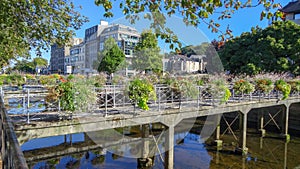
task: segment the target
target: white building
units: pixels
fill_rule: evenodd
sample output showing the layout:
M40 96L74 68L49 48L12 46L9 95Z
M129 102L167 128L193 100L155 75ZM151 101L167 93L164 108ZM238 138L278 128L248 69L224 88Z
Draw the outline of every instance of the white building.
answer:
M99 45L100 49L101 52L104 48L104 44L106 40L110 37L114 38L120 49L123 50L126 57L126 61L129 65L125 70L122 70L118 72L121 73L127 76L130 76L135 74L135 72L130 65L131 61L131 59L133 56L134 49L136 45L138 42L140 35L136 29L131 27L119 24L113 24L108 26L108 27L104 29L100 36L100 41Z
M207 63L203 62L203 57L204 59L205 55L193 55L190 57L189 57L182 55L174 55L167 59L163 59L163 68L164 72L168 72L177 74L203 72L205 71L206 64Z
M84 43L80 43L80 44L72 46L70 49L70 55L65 58L65 74L71 73L76 74L83 74L86 72L85 65L85 47ZM67 72L67 70L70 70L70 72Z

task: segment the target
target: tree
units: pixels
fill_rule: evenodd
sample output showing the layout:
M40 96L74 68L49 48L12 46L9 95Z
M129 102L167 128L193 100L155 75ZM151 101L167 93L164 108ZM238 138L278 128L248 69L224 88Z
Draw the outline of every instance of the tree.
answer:
M97 70L100 72L106 72L111 75L113 73L117 71L119 66L125 61L125 56L124 52L120 49L113 38L109 38L105 41L104 46L104 50L99 54L99 58L98 59L100 64L98 66Z
M46 66L48 65L48 63L47 59L39 57L37 57L32 60L34 61L32 61L35 67Z
M29 58L29 50L34 50L39 54L42 49L48 49L50 45L55 43L61 45L67 44L69 40L74 34L73 30L79 28L87 19L74 10L74 4L68 0L2 0L0 3L0 45L0 67L2 67L9 64L10 60L16 59L18 57Z
M167 27L165 25L165 16L162 14L165 13L170 16L175 15L182 15L184 23L197 27L201 23L205 23L212 32L221 32L222 41L225 37L230 37L232 36L230 28L228 26L224 32L220 28L220 24L211 19L212 15L216 16L218 20L229 19L233 13L242 8L249 8L254 7L261 6L265 9L261 13L261 19L266 17L269 19L274 15L270 9L280 7L280 4L274 2L274 0L260 0L256 2L253 2L250 0L245 1L241 0L229 0L225 1L219 0L208 0L204 1L192 0L180 0L176 1L166 0L155 0L147 1L137 0L133 1L125 0L114 2L107 0L95 0L95 4L99 6L103 6L105 10L104 17L112 17L113 15L112 10L114 6L118 6L126 17L132 22L133 22L140 17L137 14L144 12L150 12L151 16L147 14L143 17L152 21L151 28L155 29L155 34L171 44L170 48L174 47L172 43L177 43L179 48L181 48L181 44L178 40L177 36ZM281 18L284 14L277 10L276 15Z
M36 72L36 68L42 66L46 66L48 65L48 61L46 59L38 57L34 58L32 61L24 60L17 60L16 64L14 65L13 70L16 70L27 73L32 73Z
M252 74L256 74L260 72L286 72L288 71L296 75L300 75L300 52L299 54L300 46L300 35L296 32L300 32L300 26L290 21L282 22L284 21L277 21L268 27L263 29L257 27L252 29L252 31L244 33L239 37L234 38L225 43L224 47L219 51L219 55L223 62L224 68L231 71L229 72L236 74L243 73Z
M144 71L148 70L155 71L161 71L162 69L162 55L160 54L160 50L156 36L152 32L151 30L146 30L142 32L140 39L135 48L134 55L132 59L132 64L134 68L135 69L139 71Z
M17 60L17 61L14 66L13 69L13 70L17 70L25 73L34 73L35 69L35 67L33 63L34 62L31 62L27 60Z

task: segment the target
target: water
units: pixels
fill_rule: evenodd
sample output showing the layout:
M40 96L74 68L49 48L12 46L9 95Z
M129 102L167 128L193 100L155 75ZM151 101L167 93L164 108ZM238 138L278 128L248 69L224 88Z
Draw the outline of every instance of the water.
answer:
M93 135L97 135L102 138L110 131L99 131L91 133L81 133L63 136L59 136L29 140L21 146L30 167L35 169L44 168L73 168L92 169L96 168L111 169L120 169L147 168L164 168L166 164L168 153L163 152L160 156L157 149L155 157L148 158L154 163L147 167L144 160L130 157L138 152L143 150L134 143L138 142L141 135L139 126L135 126L128 129L115 129L119 132L131 137L133 141L128 143L123 142L121 146L116 146L121 144L121 142L115 145L111 142L101 144L106 145L106 148L99 147L89 136ZM176 144L174 148L174 168L194 169L219 168L270 168L274 169L291 168L300 168L300 138L293 136L289 144L279 138L279 133L269 133L266 137L262 138L252 130L248 130L247 139L247 146L249 149L249 154L245 157L235 154L236 142L231 134L226 134L221 138L224 142L222 151L218 149L210 144L211 139L204 142L196 131L200 131L201 127L197 126L189 132L176 132L174 141ZM32 160L44 154L55 154L51 158ZM157 142L161 150L163 150L164 142L161 138L162 142ZM160 131L155 131L154 135L159 136Z

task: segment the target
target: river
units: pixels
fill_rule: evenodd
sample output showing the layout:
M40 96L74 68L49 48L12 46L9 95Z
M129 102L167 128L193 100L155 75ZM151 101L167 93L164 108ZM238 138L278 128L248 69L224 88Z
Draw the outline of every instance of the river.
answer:
M167 162L168 151L163 149L164 143L164 139L158 141L160 134L163 130L162 128L153 130L155 126L150 124L150 136L155 135L157 140L156 145L148 142L148 145L154 145L155 149L154 157L142 158L133 158L139 152L143 150L139 140L143 134L141 126L136 126L89 133L82 133L44 138L33 139L28 141L21 146L30 168L38 169L43 168L74 168L91 169L98 168L111 169L158 168L167 168ZM174 160L174 169L181 169L232 168L268 168L272 169L293 168L300 168L300 138L292 135L290 142L286 142L279 137L279 133L274 133L268 132L264 138L260 137L254 129L248 129L247 138L247 147L250 149L248 155L243 157L233 152L237 144L233 136L229 133L225 133L221 139L223 140L223 148L219 150L211 144L213 138L204 141L197 131L201 130L203 121L197 120L193 128L187 132L179 132L175 133ZM119 143L114 144L112 140L121 138L110 135L111 132L119 133L121 137L126 136L131 141ZM39 156L49 154L49 157L45 159L37 159ZM95 135L102 140L101 144L95 140ZM105 145L106 147L97 146L97 144ZM148 164L149 161L153 163Z

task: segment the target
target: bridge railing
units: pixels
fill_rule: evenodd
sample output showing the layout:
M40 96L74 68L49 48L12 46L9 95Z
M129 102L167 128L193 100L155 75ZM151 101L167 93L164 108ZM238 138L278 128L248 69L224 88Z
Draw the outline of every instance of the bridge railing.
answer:
M22 152L16 135L14 131L14 128L9 116L8 117L7 112L4 106L3 97L2 93L1 92L0 100L1 108L0 112L1 111L0 115L1 121L0 127L1 133L1 145L1 160L2 164L1 168L8 169L28 169L28 168L23 152Z
M218 93L213 93L209 87L210 86L194 86L193 92L193 96L190 96L176 88L165 85L156 85L155 88L156 96L156 100L148 100L150 110L162 110L166 108L178 108L191 106L195 107L208 106L216 106L222 104L238 103L245 102L254 101L258 102L272 99L279 100L283 97L281 91L274 90L267 94L257 90L248 94L241 93L237 94L231 85L229 88L231 94L230 98L226 102L222 102L222 98L224 94L224 90ZM125 113L131 113L135 111L132 100L130 100L126 90L126 86L122 85L107 85L100 88L94 88L98 99L96 103L91 103L92 108L106 114L110 112ZM54 103L45 102L45 98L46 94L37 93L27 90L20 93L18 102L23 104L23 109L20 109L20 113L17 113L18 119L23 119L24 122L27 119L28 124L30 119L36 118L36 121L40 119L39 113L30 112L30 108L34 105L38 105L44 104L42 109L39 111L46 111L50 112L52 111L59 112L63 115L64 114L62 110L61 112L59 100ZM299 92L292 92L289 97L299 97ZM4 98L9 98L10 94L6 94ZM50 118L44 115L43 118ZM43 102L38 102L39 100L43 100ZM52 116L52 114L48 114L47 116Z

